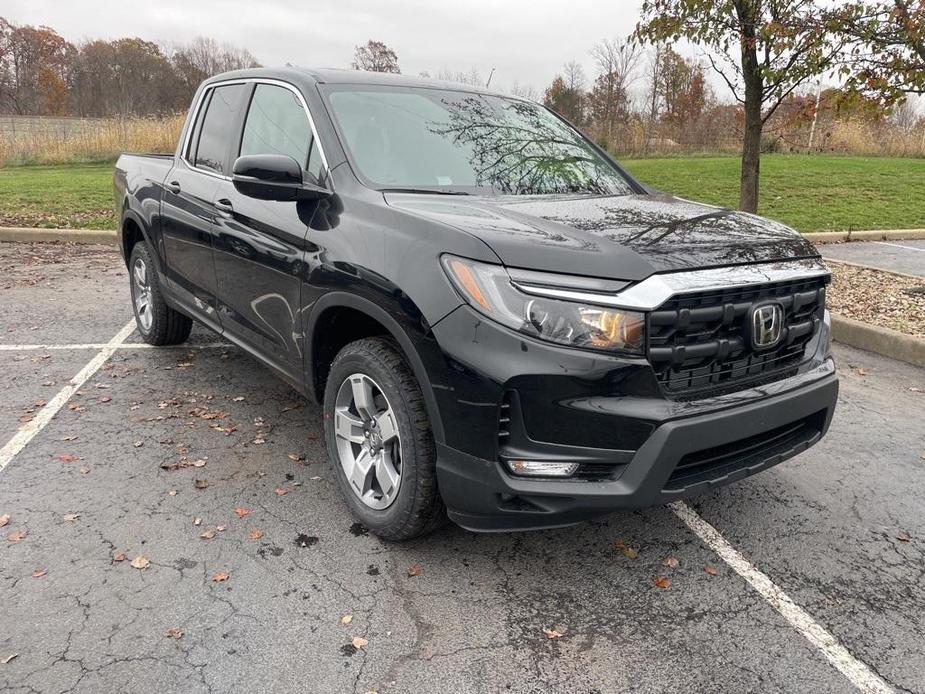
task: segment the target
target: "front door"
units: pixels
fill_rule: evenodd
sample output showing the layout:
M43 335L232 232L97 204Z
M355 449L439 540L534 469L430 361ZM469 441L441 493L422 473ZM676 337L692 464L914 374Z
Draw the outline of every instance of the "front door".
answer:
M301 286L305 274L307 246L306 237L313 206L300 202L265 201L248 197L238 192L230 181L222 181L216 194L215 263L219 302L218 307L225 334L250 346L297 384L302 381ZM316 153L308 117L300 99L292 89L274 84L256 83L244 123L238 155L281 154L293 157L303 167L303 179L317 181L321 174L320 158Z

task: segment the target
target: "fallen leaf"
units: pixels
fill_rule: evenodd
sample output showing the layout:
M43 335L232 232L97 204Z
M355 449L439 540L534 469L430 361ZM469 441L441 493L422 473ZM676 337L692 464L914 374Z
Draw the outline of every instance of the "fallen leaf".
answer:
M565 635L565 631L560 631L556 629L543 628L543 632L547 638L552 640L560 638Z
M141 440L138 440L134 442L133 445L135 448L139 448L143 446L144 444L145 443Z
M0 664L7 664L17 657L18 657L18 653L15 653L0 659Z
M114 554L112 558L114 562L121 562L125 560L126 556L123 552L119 552Z
M653 582L655 586L661 589L666 589L670 587L672 582L671 579L663 576L656 576Z
M27 423L31 421L32 421L33 417L32 415L22 415L18 417L18 421L21 423Z
M229 573L225 572L218 572L212 575L212 582L222 582L227 581L229 577Z
M257 445L261 445L266 443L265 439L260 437L256 437L252 442L252 443Z
M194 517L193 521L193 525L195 526L199 526L201 524L202 520L200 517Z
M103 403L107 403L111 401L113 399L109 396L104 396L100 398L99 397L99 401Z
M150 563L148 559L143 555L138 555L130 563L133 568L140 569L144 569L148 567Z
M209 484L207 479L194 479L194 487L198 490L202 490L208 488Z
M362 637L354 637L351 642L354 648L359 649L363 648L368 645L368 640Z
M35 569L32 573L32 577L35 578L39 578L45 576L47 573L47 569Z
M180 628L174 627L168 629L165 634L165 636L176 639L180 639L185 634Z
M287 494L290 490L287 489L282 487L279 487L274 490L277 496L282 496Z
M704 572L711 576L715 576L719 573L718 572L717 568L711 565L708 565L704 566Z
M350 624L353 620L353 616L349 614L345 614L347 615L342 616L341 621L340 619L341 624L346 625Z
M235 513L239 518L242 517L246 516L250 514L250 508L240 507L235 509Z
M168 492L168 495L172 497L177 495L177 490L173 489Z
M424 572L421 566L417 564L412 564L408 569L407 574L410 577L414 577L419 576Z
M910 542L912 538L906 531L902 531L897 534L896 538L901 542L906 543Z
M204 459L198 459L193 461L189 464L193 467L195 467L199 468L204 467L207 463L208 462Z
M624 540L619 539L614 542L614 547L618 550L622 552L625 556L631 559L637 558L639 553L638 550L626 544Z
M858 367L856 371L857 371L858 375L862 376L866 376L868 374L867 370L862 367Z
M217 525L216 528L217 531L222 532L226 530L226 526L222 525Z
M7 536L7 540L11 543L17 543L23 540L28 534L26 530L22 529L21 530L11 531Z
M215 530L210 528L203 532L200 536L203 539L209 540L214 538L216 534Z
M78 460L78 457L74 455L69 453L59 454L54 457L61 462L69 463Z
M663 561L663 565L670 568L677 568L679 564L679 559L672 557L668 557Z
M251 540L258 540L263 537L264 534L262 530L258 528L252 528L248 533L248 538Z
M0 527L4 527L5 526L9 523L11 518L10 514L2 514L4 515L0 515Z
M80 474L85 475L89 474L91 472L91 468L87 466L84 466L79 469Z
M63 515L63 519L68 522L76 522L80 517L80 513L68 513Z
M235 402L241 402L245 400L244 396L237 396L231 399Z

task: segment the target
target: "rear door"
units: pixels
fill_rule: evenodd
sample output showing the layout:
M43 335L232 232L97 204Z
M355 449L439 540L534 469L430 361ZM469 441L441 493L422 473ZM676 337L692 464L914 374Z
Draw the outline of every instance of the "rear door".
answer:
M212 254L215 212L213 203L220 184L229 174L233 136L242 116L249 85L239 83L209 88L201 97L195 119L178 161L165 180L162 210L164 249L166 260L166 276L175 296L187 310L216 329L220 327L217 311L217 284Z
M224 333L245 343L298 384L303 381L300 300L301 286L308 262L306 237L310 220L317 203L268 201L251 198L238 192L230 180L223 180L216 194L215 259L220 314ZM303 166L303 180L321 183L323 167L304 102L295 88L278 83L257 82L253 87L239 141L241 145L233 155L280 154L291 156Z

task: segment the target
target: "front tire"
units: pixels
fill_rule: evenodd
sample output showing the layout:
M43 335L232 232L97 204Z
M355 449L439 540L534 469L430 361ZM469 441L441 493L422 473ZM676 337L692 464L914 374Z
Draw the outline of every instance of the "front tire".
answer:
M129 275L132 304L138 330L145 342L154 345L173 345L185 342L189 336L192 326L191 319L167 305L162 294L157 270L146 242L140 241L133 246L129 261Z
M343 496L353 515L375 534L386 540L399 541L423 535L441 525L446 515L436 484L436 450L420 386L402 356L391 341L381 338L369 338L350 343L339 352L331 366L326 385L324 401L324 426L327 451Z

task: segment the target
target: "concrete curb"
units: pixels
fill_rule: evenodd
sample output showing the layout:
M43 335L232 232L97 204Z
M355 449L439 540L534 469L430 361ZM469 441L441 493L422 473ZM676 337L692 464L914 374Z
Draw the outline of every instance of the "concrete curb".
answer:
M925 339L910 336L891 329L874 326L855 320L832 314L832 336L835 341L918 366L925 367Z
M806 233L802 236L815 243L837 243L853 241L909 240L916 240L925 239L925 229L910 229L908 230L879 230Z
M920 283L925 283L925 277L893 270L886 269L849 261L840 259L822 257L827 265L842 265L883 273L893 275L907 280L911 280Z
M118 244L118 234L113 230L63 229L0 227L0 241L15 242L58 242L92 244Z

